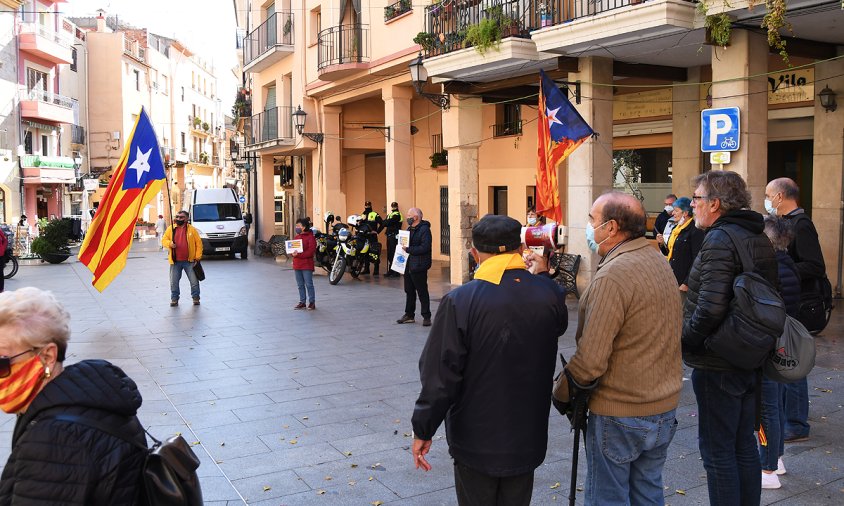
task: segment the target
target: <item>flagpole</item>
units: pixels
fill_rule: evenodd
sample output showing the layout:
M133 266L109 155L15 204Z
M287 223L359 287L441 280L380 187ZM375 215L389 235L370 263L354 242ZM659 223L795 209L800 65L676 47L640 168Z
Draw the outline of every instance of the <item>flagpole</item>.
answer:
M165 177L165 187L167 196L169 216L169 219L171 226L173 222L173 205L171 196L170 191L170 179L168 175L168 171L172 170L172 165L164 167L167 169L164 171ZM168 156L169 159L169 153Z

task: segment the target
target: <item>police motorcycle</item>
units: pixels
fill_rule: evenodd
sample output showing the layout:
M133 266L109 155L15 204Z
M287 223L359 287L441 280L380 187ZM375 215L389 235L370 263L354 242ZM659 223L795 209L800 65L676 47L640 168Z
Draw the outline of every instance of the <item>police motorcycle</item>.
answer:
M312 229L315 237L317 247L314 257L315 265L320 267L330 273L337 255L338 242L337 237L337 232L341 227L334 224L335 220L335 216L330 211L324 214L325 233L321 232L315 227Z
M367 255L372 263L380 261L380 244L374 245L369 242L370 230L363 217L359 215L352 215L347 218L348 225L355 229L354 235L348 227L340 228L337 233L338 247L334 263L329 273L329 283L335 285L339 283L347 269L353 278L357 278L364 267Z

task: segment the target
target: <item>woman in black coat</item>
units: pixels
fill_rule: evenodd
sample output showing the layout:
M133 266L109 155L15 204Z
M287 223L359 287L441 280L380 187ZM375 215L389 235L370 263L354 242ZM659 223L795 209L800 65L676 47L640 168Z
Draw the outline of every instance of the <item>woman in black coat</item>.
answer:
M666 242L669 263L675 275L679 288L683 292L687 291L688 276L694 261L701 248L705 232L695 226L690 199L686 197L676 199L673 205L674 209L673 216L676 224Z
M13 434L11 453L0 477L0 505L134 505L140 497L141 471L147 453L127 441L83 424L55 419L60 415L69 415L97 421L146 447L144 432L135 414L143 401L135 383L118 367L102 360L89 360L63 367L70 332L69 315L51 293L32 288L0 293L0 410L18 415Z

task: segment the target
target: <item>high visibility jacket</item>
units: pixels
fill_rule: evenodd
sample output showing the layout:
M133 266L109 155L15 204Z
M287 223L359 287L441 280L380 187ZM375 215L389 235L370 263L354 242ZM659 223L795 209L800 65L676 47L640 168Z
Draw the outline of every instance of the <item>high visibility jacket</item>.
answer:
M402 224L404 220L403 214L399 211L393 211L388 214L384 223L386 230L387 235L397 235L398 231L402 228Z

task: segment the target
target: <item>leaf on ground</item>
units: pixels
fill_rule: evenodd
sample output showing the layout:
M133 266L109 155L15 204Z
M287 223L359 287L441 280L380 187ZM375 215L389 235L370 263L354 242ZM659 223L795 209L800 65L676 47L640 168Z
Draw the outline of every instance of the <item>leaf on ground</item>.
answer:
M351 468L353 468L353 469L358 467L358 464L351 464Z
M266 492L271 490L271 487L266 485L264 486L263 487L263 491Z
M370 476L368 479L368 481L373 481L373 477Z
M352 456L352 452L348 451L344 452L343 452L345 456L346 454L347 458L348 456Z
M200 441L195 441L191 443L191 446L196 446L200 444Z
M562 485L558 482L554 483L556 484L550 486L550 489L556 489L560 487Z
M302 418L303 420L307 420L310 418L307 416L303 416Z
M676 489L675 492L680 495L686 495L686 491L682 489Z
M347 483L351 486L352 486L356 485L356 481L350 481Z
M326 491L321 489L317 491L317 495L323 495L327 492Z
M293 439L288 442L291 444L297 444L298 440L297 439Z
M328 481L333 480L333 477L329 475L330 476L325 476L324 480Z
M285 429L289 428L289 425L284 425L281 427Z
M221 442L220 445L222 447L226 446L225 445L225 442Z
M383 503L383 501L377 500L370 503L373 506L381 506Z
M221 464L224 462L221 460L216 460L215 463L217 464Z
M400 419L397 419L393 421L397 424L402 422L401 421Z
M289 360L295 360L299 357L295 356L293 356L289 358L291 359Z

